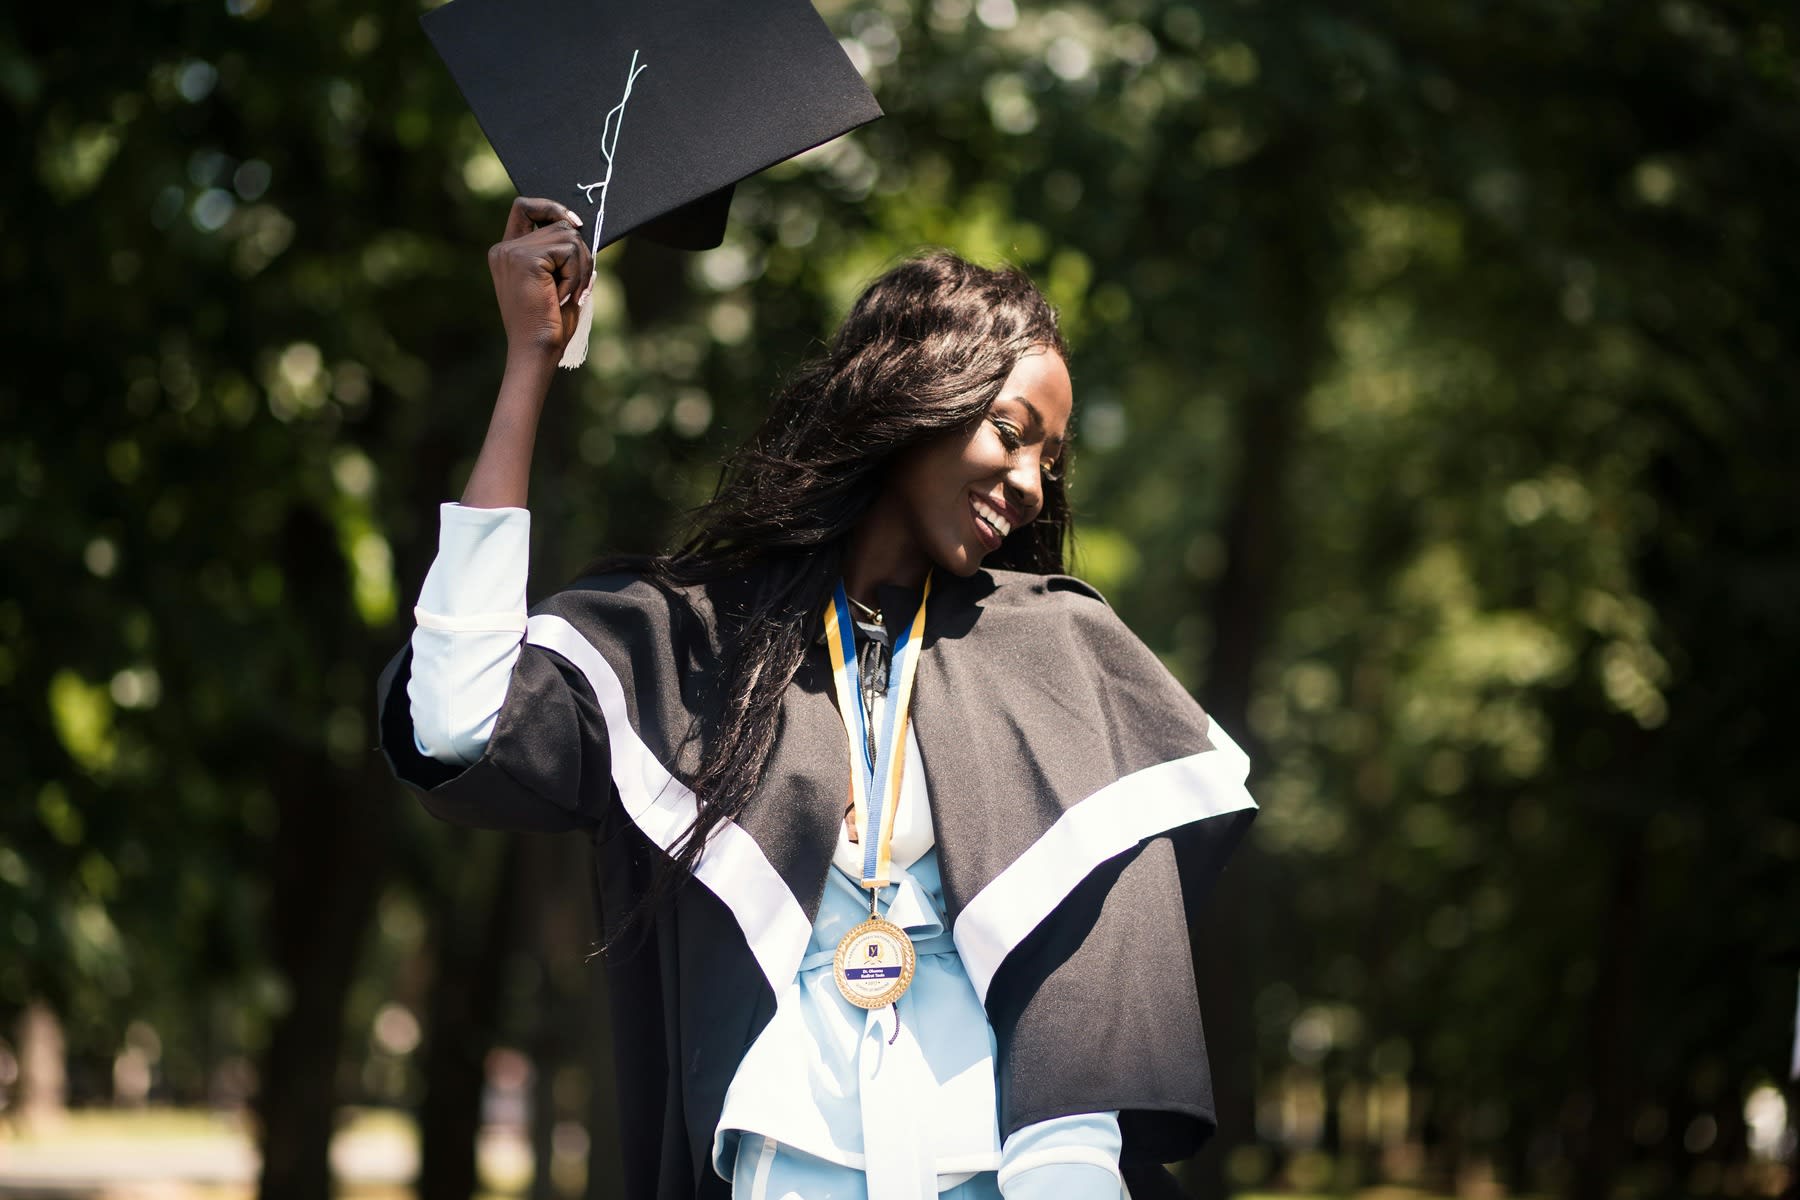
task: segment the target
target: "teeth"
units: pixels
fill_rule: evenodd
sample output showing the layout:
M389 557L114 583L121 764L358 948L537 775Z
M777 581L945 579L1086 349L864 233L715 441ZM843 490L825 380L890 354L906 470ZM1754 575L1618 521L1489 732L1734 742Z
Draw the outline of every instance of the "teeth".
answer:
M988 503L976 496L974 503L978 513L989 524L994 527L1003 539L1010 534L1012 527L1009 521Z

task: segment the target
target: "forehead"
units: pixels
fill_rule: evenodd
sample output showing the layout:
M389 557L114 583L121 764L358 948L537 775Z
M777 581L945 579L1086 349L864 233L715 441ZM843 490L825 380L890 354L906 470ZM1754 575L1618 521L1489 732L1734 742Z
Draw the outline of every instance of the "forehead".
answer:
M996 403L1017 403L1030 407L1042 423L1046 437L1060 438L1065 435L1072 413L1072 382L1062 357L1055 349L1030 350L1021 357L1001 389Z

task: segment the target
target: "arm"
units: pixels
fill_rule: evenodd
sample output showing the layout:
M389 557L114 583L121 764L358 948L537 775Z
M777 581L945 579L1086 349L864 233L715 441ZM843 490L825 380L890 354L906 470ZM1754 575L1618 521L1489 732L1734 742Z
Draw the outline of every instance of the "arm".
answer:
M483 508L526 507L532 455L543 403L563 349L576 328L582 295L592 275L592 259L587 246L575 230L582 224L579 215L550 200L519 198L514 201L502 240L489 249L488 260L507 337L507 363L485 440L462 497L464 506Z
M439 553L423 587L413 639L383 677L380 695L381 744L397 774L426 792L425 803L435 814L464 823L517 828L567 828L596 818L593 806L608 778L605 730L585 681L557 656L523 645L529 518L523 507L539 416L557 359L577 324L579 294L591 278L591 255L575 231L581 219L553 201L520 198L513 204L502 240L487 253L508 344L506 369L485 440L460 505L443 508Z
M1117 1200L1123 1191L1118 1165L1122 1144L1117 1112L1100 1112L1055 1118L1023 1127L1005 1139L997 1182L1004 1200Z
M487 254L507 340L506 367L484 442L459 506L441 508L439 553L428 573L415 611L414 660L408 687L417 750L447 765L466 766L477 760L493 730L525 629L525 599L529 541L528 484L537 428L556 363L577 322L581 288L586 287L593 267L586 245L575 232L581 217L553 201L520 197L513 202L502 238Z
M415 744L420 752L446 765L465 766L477 762L491 736L506 696L527 623L526 596L530 518L524 508L478 508L445 503L441 508L439 550L426 578L414 613L417 626L411 638L413 661L407 685Z

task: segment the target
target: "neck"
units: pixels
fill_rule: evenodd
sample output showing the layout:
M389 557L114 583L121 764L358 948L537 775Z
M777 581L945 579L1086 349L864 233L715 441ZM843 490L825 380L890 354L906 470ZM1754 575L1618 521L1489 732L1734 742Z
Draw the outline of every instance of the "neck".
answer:
M851 532L843 566L843 577L847 593L874 608L878 608L877 591L881 586L921 587L929 571L929 560L908 535L879 510L873 511Z

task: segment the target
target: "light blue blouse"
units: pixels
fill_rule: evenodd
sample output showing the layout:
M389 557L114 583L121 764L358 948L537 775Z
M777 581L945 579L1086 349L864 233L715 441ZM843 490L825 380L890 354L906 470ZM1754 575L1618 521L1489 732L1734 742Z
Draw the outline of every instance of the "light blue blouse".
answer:
M998 1128L992 1029L949 935L916 742L909 739L905 805L911 810L911 854L896 839L894 883L883 895L883 913L908 931L920 956L913 984L895 1007L866 1012L845 1001L832 979L832 956L843 933L868 915L868 896L850 874L857 856L841 841L801 970L777 998L777 1013L746 1054L730 1086L714 1139L713 1166L740 1198L855 1197L861 1200L928 1200L941 1192L965 1200L1117 1200L1124 1192L1118 1171L1120 1137L1116 1113L1075 1114L1026 1126L1001 1143ZM408 692L421 752L455 766L476 762L494 728L524 631L530 517L525 509L475 509L447 503L441 509L440 546L415 610L414 661Z

